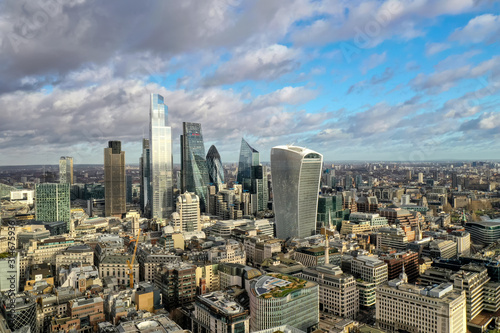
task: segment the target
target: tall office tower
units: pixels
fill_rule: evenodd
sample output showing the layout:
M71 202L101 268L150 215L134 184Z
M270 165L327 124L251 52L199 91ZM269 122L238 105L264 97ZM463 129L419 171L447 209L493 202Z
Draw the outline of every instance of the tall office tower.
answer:
M353 182L352 175L348 174L345 177L344 188L345 190L349 190L352 189L353 185Z
M318 204L318 197L323 157L321 154L305 148L293 146L278 146L271 149L271 174L272 174L275 220L277 232L277 238L286 239L289 237L297 237L301 238L309 236L316 231L316 219Z
M267 183L267 177L265 168L260 163L260 155L258 151L253 148L242 138L240 152L239 163L238 167L237 180L243 187L243 191L249 191L252 195L252 213L265 210L267 207L268 196Z
M207 199L206 190L209 183L209 178L206 160L205 159L205 151L202 132L200 123L195 123L183 122L183 135L181 135L181 161L182 179L181 192L194 192L200 198L200 208L202 212L205 212Z
M104 148L104 166L105 198L105 216L109 216L122 217L126 212L126 187L125 164L125 152L121 150L121 141L108 141L108 148Z
M142 154L140 158L140 174L141 178L140 187L140 205L144 216L150 217L151 203L150 199L151 195L151 186L150 175L151 177L150 168L150 143L149 139L143 139L142 148Z
M133 192L132 185L132 175L127 175L126 178L126 203L132 203Z
M356 175L355 178L355 185L358 190L361 185L362 187L363 182L362 175Z
M243 190L250 190L251 188L252 171L253 171L252 166L258 166L260 162L259 152L253 148L242 138L240 152L237 177L237 182L243 185Z
M457 173L453 173L451 174L452 184L452 189L457 189L458 187L458 177Z
M418 173L418 183L422 184L423 182L423 173Z
M412 179L412 172L411 170L407 170L407 176L406 176L408 181L411 181Z
M62 156L59 161L59 182L62 183L69 183L71 186L73 183L73 158L68 156Z
M35 216L36 220L46 222L53 222L62 221L66 222L67 228L67 232L70 228L71 217L70 210L70 187L69 183L63 184L44 183L42 184L37 184L35 188Z
M197 231L201 230L200 215L199 198L195 193L186 192L177 197L177 212L172 214L174 225L174 229L179 231L186 232Z
M157 94L151 94L150 117L150 162L151 184L151 217L160 220L169 218L173 211L173 175L172 146L171 127L167 125L167 107L162 96Z
M212 145L209 150L206 156L206 161L209 175L210 183L216 186L218 191L221 187L224 182L224 172L223 167L221 161L220 155L214 145Z

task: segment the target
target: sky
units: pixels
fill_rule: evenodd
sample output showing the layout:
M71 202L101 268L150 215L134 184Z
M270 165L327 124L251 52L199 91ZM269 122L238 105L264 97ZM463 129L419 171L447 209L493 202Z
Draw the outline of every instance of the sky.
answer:
M179 139L183 121L201 123L207 152L212 143L216 146L223 162L237 162L242 137L261 153L261 161L268 161L271 147L291 143L315 150L323 155L325 161L384 160L411 162L452 159L500 160L500 2L490 0L250 0L156 0L141 1L131 0L0 0L0 165L57 164L60 156L73 156L75 164L103 164L103 151L109 140L121 140L127 164L137 164L141 151L141 140L149 133L149 94L162 94L168 107L168 120L173 132L174 163L179 163Z

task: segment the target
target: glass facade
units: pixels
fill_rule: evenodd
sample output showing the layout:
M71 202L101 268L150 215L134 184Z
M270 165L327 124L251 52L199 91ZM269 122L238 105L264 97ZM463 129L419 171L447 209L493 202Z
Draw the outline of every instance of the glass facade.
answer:
M267 177L264 167L260 163L260 155L258 151L253 148L242 138L240 152L237 177L238 183L242 184L244 191L249 191L252 195L252 207L253 213L260 211L264 211L267 207L268 198Z
M217 190L219 190L224 182L224 172L223 167L221 161L220 155L214 145L212 145L209 150L206 157L206 161L208 170L210 183L211 183L217 187Z
M151 217L160 220L169 218L173 211L173 179L172 146L171 127L167 125L167 107L162 96L157 94L151 94L150 113L150 169L151 193L147 195L150 199Z
M105 197L105 216L113 216L120 217L126 213L126 187L125 164L125 153L121 149L121 141L108 141L108 148L104 148L104 163Z
M274 207L277 238L284 239L291 237L305 238L315 233L318 203L318 197L322 166L322 155L305 148L293 146L278 146L271 149L271 168L273 192L274 199L273 204Z
M73 184L73 158L68 156L64 156L60 158L59 165L59 182L62 183L66 183Z
M181 188L183 193L187 191L196 193L200 200L200 209L203 213L206 207L207 199L206 189L209 183L209 177L207 165L205 158L205 151L202 132L200 123L195 123L183 122L183 134L181 137L181 158L182 180L182 184Z
M69 230L69 225L71 220L70 209L70 184L61 184L45 183L43 184L37 184L35 188L35 212L36 220L47 222L64 221L67 225L67 230Z

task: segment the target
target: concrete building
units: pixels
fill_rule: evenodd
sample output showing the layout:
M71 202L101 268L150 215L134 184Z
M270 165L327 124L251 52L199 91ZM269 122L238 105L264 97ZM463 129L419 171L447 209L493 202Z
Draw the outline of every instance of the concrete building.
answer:
M247 237L244 239L244 243L247 261L253 264L259 265L266 259L272 257L274 253L278 253L281 252L281 245L282 241L278 239L274 239L268 236L261 237L257 236L258 237Z
M315 233L318 203L318 197L323 158L321 154L305 148L293 146L278 146L271 149L271 168L273 192L273 203L276 223L277 237L285 240L290 237L297 237L301 238L309 236Z
M118 283L121 285L129 286L130 282L129 269L127 262L127 259L130 263L132 260L132 255L120 254L109 254L100 262L99 267L100 278L103 279L109 276L118 278ZM139 264L136 260L133 266L134 280L134 284L139 283Z
M453 289L453 285L449 284L442 284L436 287L423 287L409 284L399 281L392 280L387 284L382 285L377 288L376 318L378 326L387 332L398 332L402 331L416 333L446 333L450 332L457 333L465 333L467 330L466 319L465 292Z
M243 245L237 242L235 243L231 243L228 241L226 245L223 245L216 247L207 250L208 260L212 263L233 263L246 264L246 254Z
M319 286L319 311L329 313L337 316L354 319L359 310L359 292L356 286L356 281L352 275L343 273L339 267L331 264L324 265L306 269L302 272L294 275L300 278L317 283Z
M315 327L319 321L319 288L317 283L297 278L279 274L268 274L252 280L249 293L250 301L250 314L251 312L250 327L251 331L257 331L287 324L304 331L308 331Z
M163 264L160 270L155 275L155 285L159 288L162 295L163 303L168 311L172 310L184 304L191 303L196 295L196 266L194 265L182 262Z
M94 265L94 251L89 245L85 244L70 246L64 251L60 254L56 254L56 272L59 272L59 268L62 266L68 266L74 263L86 265Z
M314 248L310 247L304 248L299 248L294 254L294 259L302 264L307 267L314 267L320 265L325 265L325 246L319 246ZM332 247L333 248L329 248L329 254L330 262L337 264L338 260L337 259L341 257L337 249Z
M94 332L97 331L98 324L105 321L104 308L104 300L100 297L93 297L89 298L79 298L75 300L71 300L68 305L67 316L74 320L78 318L79 322L77 326L79 330L85 328L93 330ZM57 326L53 326L51 331L59 331ZM85 318L85 321L82 320Z
M484 308L484 287L490 280L486 267L477 266L470 264L461 267L461 270L454 274L451 278L456 289L461 289L465 291L467 320L468 322L474 319Z
M185 192L177 197L176 213L172 214L172 218L174 226L174 230L182 232L188 231L188 232L201 230L200 215L200 206L199 197L194 193L189 192Z
M221 333L236 332L247 333L250 331L249 322L249 311L245 309L226 294L220 291L216 291L208 294L197 296L195 300L194 307L193 333Z
M126 185L125 162L125 152L121 150L121 141L108 141L108 148L104 148L104 172L105 194L105 216L112 216L121 218L126 212Z
M471 244L470 239L470 235L468 232L464 231L452 231L448 236L448 240L451 240L456 243L457 247L457 255L460 256L468 256L470 253L470 246Z
M369 308L375 305L376 301L376 295L375 291L377 286L382 284L388 281L388 265L374 256L359 256L354 258L350 261L351 267L351 273L357 280L357 286L359 293L360 300L359 303L361 308Z
M419 268L418 263L419 257L417 252L408 251L406 252L394 253L380 256L380 259L384 261L388 266L388 280L396 279L402 272L403 266L409 282L414 283L417 279L419 275Z

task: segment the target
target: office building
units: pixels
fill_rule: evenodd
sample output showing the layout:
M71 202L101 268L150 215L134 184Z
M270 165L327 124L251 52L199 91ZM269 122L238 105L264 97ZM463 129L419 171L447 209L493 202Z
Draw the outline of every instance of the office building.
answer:
M351 265L351 274L357 279L357 286L359 293L360 300L359 303L361 308L369 308L375 305L376 301L376 287L388 281L388 265L375 256L359 256L352 259L350 263Z
M280 274L267 274L251 281L249 294L250 300L250 327L251 331L256 331L263 330L287 324L304 331L312 330L319 322L319 288L317 283L298 278Z
M345 318L353 319L359 310L359 293L356 284L355 278L351 274L346 274L337 266L330 264L323 265L306 269L302 272L294 275L300 278L317 283L319 286L319 311L328 313Z
M281 239L286 239L290 237L296 237L303 238L315 233L318 202L318 197L323 158L321 154L305 148L293 146L278 146L271 149L271 166L273 193L274 200L273 201L277 233L277 237Z
M70 229L71 216L70 211L70 184L67 183L63 184L58 184L44 183L35 185L35 217L37 221L51 222L62 221L66 222L67 226L66 231Z
M467 222L465 225L465 229L470 235L470 240L475 243L479 244L488 245L494 243L500 239L500 219L485 221L477 222Z
M266 168L260 164L260 153L252 147L242 138L240 150L237 178L237 182L241 184L244 191L247 191L251 193L252 209L252 213L254 214L260 211L267 209L268 195L267 181Z
M144 216L149 217L150 209L151 190L151 186L150 175L151 177L150 168L150 147L148 139L143 139L142 144L142 154L140 158L139 164L140 172L140 206Z
M213 144L208 151L206 156L206 160L209 176L209 180L211 185L215 185L217 190L222 189L222 184L224 184L224 171L219 153Z
M423 173L418 173L418 182L419 184L423 184L424 183L423 178Z
M446 283L436 286L423 287L409 284L401 280L392 280L387 284L382 285L377 288L376 320L379 327L387 332L397 332L446 333L450 332L457 333L465 333L467 330L465 310L466 312L466 303L465 292L454 289L452 284Z
M318 199L317 227L317 228L321 228L323 226L329 227L330 222L333 227L339 229L342 223L344 216L344 211L342 205L342 195L320 195Z
M131 204L132 203L133 193L133 180L132 175L127 175L126 178L126 202L127 204Z
M128 286L130 285L130 276L129 274L130 270L127 261L132 262L132 255L114 254L108 254L103 260L99 262L99 274L101 279L103 279L110 276L118 279L118 284ZM139 282L139 263L135 261L132 269L133 273L134 285Z
M121 150L121 141L108 141L108 148L104 148L104 166L105 200L105 216L112 216L121 218L126 212L126 186L125 163L125 152Z
M15 293L10 298L7 293L2 296L2 305L0 308L10 330L15 331L21 330L23 327L28 326L31 333L38 333L39 329L37 319L37 304L34 298L27 292L23 293Z
M86 331L85 328L90 331L96 332L98 324L105 321L104 306L104 300L100 297L91 297L87 298L80 298L73 300L69 301L67 313L68 317L74 320L77 319L79 320L78 325L82 331ZM52 332L59 331L57 327L53 327Z
M225 293L221 291L217 291L208 294L197 296L195 302L193 333L225 333L230 332L247 333L250 331L249 322L249 312L231 298Z
M183 122L183 133L181 136L181 170L182 174L181 181L181 192L193 192L199 197L200 203L200 209L203 213L206 211L207 199L207 187L210 182L206 160L205 150L202 132L200 123L195 123Z
M164 100L162 96L157 94L151 94L150 99L150 135L149 140L150 170L151 194L147 194L150 199L151 217L160 221L169 218L173 211L173 178L172 143L171 127L168 124L167 113L168 107L164 104Z
M456 289L461 289L465 291L466 305L467 321L473 320L484 308L484 286L491 280L485 267L470 264L461 267L461 270L455 273L451 278L452 283Z
M59 161L59 183L63 184L66 183L70 184L70 185L74 184L73 173L73 158L68 156L62 156Z
M409 282L414 283L417 279L419 275L418 256L417 252L408 251L408 252L393 253L385 255L380 256L380 259L386 263L388 267L388 280L396 279L403 272L403 266Z
M171 263L163 264L159 270L155 275L155 280L154 284L160 289L162 296L163 303L169 311L187 303L191 303L196 295L196 283L195 279L196 273L196 266L194 265L183 262Z
M176 213L172 214L172 218L174 225L174 229L177 231L184 232L199 231L201 230L200 215L200 206L199 197L194 193L186 192L177 197Z

